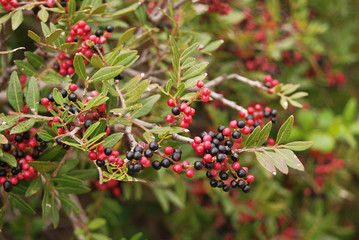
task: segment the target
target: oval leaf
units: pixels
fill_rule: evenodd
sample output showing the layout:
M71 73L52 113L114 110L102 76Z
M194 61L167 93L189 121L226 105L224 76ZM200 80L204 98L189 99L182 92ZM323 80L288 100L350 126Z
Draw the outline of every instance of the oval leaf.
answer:
M14 109L15 111L20 112L23 106L23 94L18 76L16 72L13 72L11 75L9 83L7 90L7 97L10 104Z

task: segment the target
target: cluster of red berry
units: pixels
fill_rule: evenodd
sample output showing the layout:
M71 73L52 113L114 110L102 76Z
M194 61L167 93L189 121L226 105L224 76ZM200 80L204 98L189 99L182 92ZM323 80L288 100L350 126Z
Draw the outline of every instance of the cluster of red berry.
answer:
M63 146L64 149L67 150L71 147L66 144L62 144L60 135L64 134L66 132L70 132L75 126L81 126L83 129L83 131L77 131L77 133L81 139L86 129L90 127L94 122L94 121L98 121L101 117L106 117L106 103L101 104L95 108L89 109L82 111L78 103L78 97L75 92L78 88L76 84L69 84L69 92L65 89L61 89L59 92L64 99L67 98L69 101L69 103L64 103L62 107L56 103L52 91L47 98L41 98L41 104L45 106L49 112L54 111L59 115L54 117L47 123L51 128L55 124L58 133L54 132L59 136L56 139L56 143ZM61 118L57 116L61 116L68 108L70 114L77 115L70 123L67 123L65 127L61 122L60 124ZM88 102L95 97L99 95L97 90L92 91L90 96L85 99L85 102ZM110 129L108 126L105 130L108 136L110 133Z
M107 25L105 31L101 30L96 30L95 34L91 34L91 27L84 21L82 20L75 24L70 31L70 35L66 37L66 42L71 43L76 42L80 46L77 50L78 53L82 53L86 58L90 59L93 54L104 54L104 49L103 44L107 43L107 38L111 37L114 27L111 25ZM72 75L75 71L73 65L74 54L70 54L60 53L58 56L58 63L54 64L53 69L57 71L62 75ZM88 60L84 60L85 65L89 64Z
M278 80L274 79L273 79L271 75L266 75L264 78L264 82L265 82L264 86L268 88L268 89L270 89L276 86L279 84ZM270 90L268 92L268 93L272 93L272 91Z
M117 151L113 150L110 148L105 148L102 144L98 146L97 147L97 148L89 153L89 159L93 161L96 161L96 165L100 167L101 167L105 166L105 162L106 158L107 160L110 164L118 164L116 165L121 166L124 164L124 160L121 158L119 158L120 153Z
M10 12L12 8L16 8L18 5L18 4L17 0L0 0L0 2L3 6L5 10L5 11Z
M226 1L222 0L200 0L199 2L200 4L204 4L208 5L208 12L211 13L218 13L221 15L228 15L229 13L232 9Z
M102 184L98 181L93 181L93 186L96 188L101 190L102 191L110 191L113 196L113 197L117 198L117 197L121 196L122 191L121 188L121 182L116 180L113 180L113 179L103 183Z
M32 128L30 131L19 134L9 134L9 129L5 130L5 135L8 140L8 143L2 145L3 152L15 156L17 163L16 167L11 166L5 162L0 161L0 184L3 185L5 191L9 193L12 189L12 186L17 185L18 181L23 179L27 180L36 178L38 174L35 170L29 163L39 158L40 154L47 148L47 144L36 134L37 130L36 128ZM24 121L26 119L22 118L17 123Z
M180 126L183 128L188 128L190 123L192 122L192 117L193 117L195 113L195 109L189 106L189 102L193 102L191 101L187 102L185 101L178 103L172 98L171 98L167 100L167 102L168 106L173 107L172 110L172 114L168 114L165 118L168 123L173 123L175 120L180 121ZM202 81L197 81L197 87L201 89L197 91L197 96L196 94L195 98L200 98L204 102L208 102L210 98L208 97L211 93L210 89L205 87L204 86L204 82Z
M291 66L292 66L297 63L298 63L303 59L302 54L298 51L283 51L282 53L282 57L286 65Z

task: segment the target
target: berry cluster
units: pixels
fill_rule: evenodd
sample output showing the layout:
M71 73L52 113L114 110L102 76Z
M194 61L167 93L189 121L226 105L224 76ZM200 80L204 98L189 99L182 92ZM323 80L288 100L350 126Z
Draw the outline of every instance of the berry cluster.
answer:
M283 51L282 54L283 59L286 65L291 66L292 66L297 63L298 63L303 59L302 54L298 51Z
M103 44L107 43L107 38L111 37L114 27L111 25L107 25L105 31L98 29L95 34L91 34L91 27L84 21L82 20L75 24L70 31L70 35L66 37L66 43L72 43L74 42L81 46L77 50L78 53L81 53L89 59L91 58L93 54L104 54L104 49ZM58 56L58 63L54 64L53 69L58 72L62 75L72 75L75 71L73 66L73 62L74 54L68 55L70 54L60 53ZM89 64L88 60L84 60L85 65Z
M246 135L250 133L250 129L246 126L244 121L240 120L238 123L238 129L237 128L233 131L229 128L222 126L218 127L218 133L210 132L202 132L200 136L196 136L192 144L193 148L199 156L203 157L203 160L197 162L203 165L207 170L206 176L210 179L210 185L213 187L217 187L222 188L225 192L229 191L231 187L234 188L239 187L246 193L251 190L250 183L254 181L254 178L251 174L246 177L248 170L245 166L241 168L239 161L239 155L231 151L235 142L239 143L242 141L241 132ZM228 161L230 157L232 163L231 165ZM232 174L232 177L229 175ZM241 131L237 130L241 129Z
M264 82L265 82L264 86L269 89L274 87L278 85L279 84L278 80L274 79L273 79L271 75L266 75L264 78ZM268 92L271 93L271 91Z
M0 2L3 6L6 11L9 12L10 12L12 8L16 8L18 5L18 4L17 0L0 0Z
M188 128L190 123L192 122L192 117L193 117L195 113L195 109L189 106L192 101L197 98L199 98L204 102L208 102L210 98L208 97L211 93L210 89L205 87L204 86L204 82L200 80L200 81L197 82L197 87L200 88L194 98L193 98L189 101L183 101L179 103L178 103L172 98L168 99L167 101L167 105L171 107L172 107L172 114L167 114L165 118L168 123L172 124L175 120L180 121L180 126L183 128Z
M276 109L272 109L269 107L263 107L263 106L259 104L254 104L256 105L247 107L246 111L242 111L238 113L238 114L241 119L241 121L232 120L230 123L231 128L236 128L237 125L239 128L243 128L241 133L249 133L253 131L257 126L261 126L265 123L263 118L267 118L267 121L272 121L272 123L276 123L278 116L278 112Z
M57 129L57 132L53 132L58 135L56 138L56 142L58 145L62 145L65 150L67 150L71 147L61 142L62 135L71 131L77 126L82 128L82 131L77 131L76 134L82 139L83 134L93 123L97 121L101 118L106 117L106 103L101 104L95 108L89 109L85 111L81 110L79 103L77 103L78 97L75 92L78 88L76 84L69 84L69 91L65 89L61 89L59 92L66 101L68 98L68 103L64 103L62 107L56 103L52 91L47 98L41 98L41 104L45 106L47 110L53 114L57 114L57 116L54 116L48 123L49 126ZM63 124L62 120L59 116L63 114L68 108L70 115L77 115L70 123ZM92 91L90 96L85 99L85 104L91 100L95 97L99 95L97 90ZM107 127L105 131L109 135L111 130Z
M221 15L228 15L229 13L232 9L229 5L229 4L225 2L222 0L200 0L199 2L200 4L204 4L208 5L208 12L211 13L218 13Z
M118 164L116 165L121 166L124 164L124 160L118 156L121 154L117 151L113 150L110 148L106 148L102 145L98 145L96 149L90 152L89 153L88 155L90 160L95 161L95 162L98 167L102 167L105 166L105 160L106 160L111 164Z
M122 191L121 188L121 182L116 180L112 180L114 179L111 180L107 182L102 183L102 184L98 181L94 181L93 185L94 187L103 191L107 191L106 190L110 191L113 196L115 198L120 196Z
M5 162L0 161L0 184L3 185L5 191L8 192L12 191L12 186L17 185L18 181L23 179L27 180L36 178L38 174L32 166L28 163L32 161L39 158L40 154L47 148L47 144L36 134L37 130L36 128L32 128L30 131L19 134L9 134L9 130L5 130L5 135L8 140L8 143L2 145L2 149L4 153L14 155L17 161L17 166L15 167L11 166ZM19 122L20 122L26 119L20 119Z

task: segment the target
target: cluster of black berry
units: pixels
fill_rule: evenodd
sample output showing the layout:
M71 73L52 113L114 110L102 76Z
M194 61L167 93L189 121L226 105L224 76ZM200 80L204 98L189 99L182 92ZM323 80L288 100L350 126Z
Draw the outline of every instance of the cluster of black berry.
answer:
M38 174L32 166L28 163L32 161L39 158L40 154L47 148L47 144L36 134L37 130L34 128L29 131L19 134L9 134L9 130L5 130L5 135L8 139L8 143L2 145L2 149L4 153L13 155L17 161L17 166L11 166L7 163L3 161L0 161L0 184L3 185L5 191L8 192L12 191L12 186L17 185L18 181L23 179L27 180L36 178Z
M240 120L234 131L224 126L219 126L217 135L213 131L207 132L202 132L199 136L195 137L192 146L196 151L203 159L199 162L202 163L207 170L206 175L210 179L210 185L213 187L219 187L228 192L232 188L240 187L246 193L251 190L250 183L254 181L254 176L250 175L246 177L248 169L245 167L241 167L238 161L240 156L232 151L234 143L240 143L242 140L241 134L249 134L248 130L245 127L245 122ZM229 158L231 159L232 163L228 162ZM241 127L241 131L236 129Z

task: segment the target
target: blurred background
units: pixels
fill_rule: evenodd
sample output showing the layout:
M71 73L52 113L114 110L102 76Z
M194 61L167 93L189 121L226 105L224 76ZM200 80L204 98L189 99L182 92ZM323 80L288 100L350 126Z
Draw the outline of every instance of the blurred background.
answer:
M240 162L247 166L256 179L250 194L233 191L226 193L219 189L211 189L207 181L203 181L204 174L197 174L194 180L188 180L169 171L145 172L143 178L149 179L148 183L124 183L111 182L102 188L95 181L91 182L94 192L79 197L90 217L96 216L94 230L107 234L114 239L189 239L329 239L359 239L358 200L359 189L357 183L359 175L358 147L359 121L357 112L358 106L358 72L359 0L269 0L265 1L243 0L201 0L194 4L185 4L179 14L180 29L184 32L191 31L198 33L198 40L209 48L210 55L201 55L202 61L209 61L208 79L231 73L237 73L254 80L262 80L266 74L270 74L281 83L301 84L299 90L308 92L309 96L300 101L302 108L291 106L285 111L275 96L236 81L225 81L214 89L244 107L251 106L257 103L279 110L277 129L292 113L295 118L295 126L290 140L307 140L316 142L311 150L300 153L299 157L305 166L305 172L291 170L288 175L278 174L274 176L259 166L252 154L241 156ZM57 231L50 228L42 230L46 223L40 216L33 218L23 215L13 220L7 231L11 239L24 239L23 226L36 239L69 239L75 235L64 213ZM229 120L236 119L238 113L217 101L207 104L197 104L196 108L199 113L190 128L194 136L204 130L215 130L219 124L228 124ZM121 29L148 23L141 13L151 10L153 2L149 1L125 19L114 20L112 24ZM195 155L190 146L181 145L183 151L182 160L195 161ZM14 47L22 46L22 32L17 29L16 38L12 43ZM171 27L169 20L158 27L165 37ZM32 199L32 204L36 205L40 199ZM118 1L107 1L115 6ZM217 40L225 41L221 46ZM165 99L162 103L165 109Z

